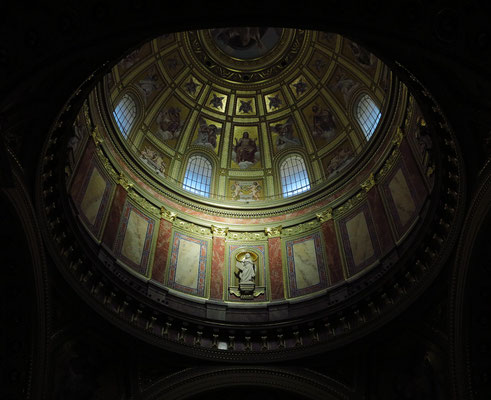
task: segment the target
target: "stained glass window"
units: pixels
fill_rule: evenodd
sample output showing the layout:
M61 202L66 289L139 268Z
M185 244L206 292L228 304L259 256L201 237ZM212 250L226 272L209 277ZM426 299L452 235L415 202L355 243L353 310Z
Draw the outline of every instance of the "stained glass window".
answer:
M310 189L310 183L305 164L301 156L297 155L291 155L282 162L280 166L280 173L283 197L289 197L306 191Z
M126 94L119 102L115 108L113 112L114 117L119 128L124 138L128 138L129 133L135 120L136 116L136 105L134 101L130 95Z
M204 157L199 155L190 156L184 178L183 188L188 191L205 197L210 197L210 190L212 171L211 163Z
M356 116L359 123L368 142L373 134L378 124L381 117L381 113L379 109L371 98L367 94L363 94L358 101L356 108Z

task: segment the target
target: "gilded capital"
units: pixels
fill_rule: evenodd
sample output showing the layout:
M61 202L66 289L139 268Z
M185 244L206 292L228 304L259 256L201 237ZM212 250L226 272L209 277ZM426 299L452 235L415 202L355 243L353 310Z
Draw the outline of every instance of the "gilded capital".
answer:
M331 208L329 208L324 211L320 213L316 214L318 220L322 223L330 220L333 219L333 209Z
M167 220L167 221L172 222L176 219L176 213L172 212L168 210L164 207L162 206L160 210L160 214L161 218Z
M375 186L376 183L374 174L372 172L369 177L366 181L361 184L361 188L365 190L365 192L368 192L371 188Z
M229 229L228 227L219 227L212 225L211 226L212 235L214 236L221 237L223 237L227 236Z
M97 125L92 132L91 135L93 139L96 146L99 146L104 141L101 136L99 132Z
M404 136L404 134L401 128L399 127L398 126L394 139L392 140L393 144L394 144L398 146L402 143Z
M265 234L269 237L276 237L281 236L282 228L281 224L280 226L274 227L266 227L265 230Z
M123 173L120 173L118 178L117 183L121 185L126 191L129 191L133 186L133 184L129 182L129 181Z

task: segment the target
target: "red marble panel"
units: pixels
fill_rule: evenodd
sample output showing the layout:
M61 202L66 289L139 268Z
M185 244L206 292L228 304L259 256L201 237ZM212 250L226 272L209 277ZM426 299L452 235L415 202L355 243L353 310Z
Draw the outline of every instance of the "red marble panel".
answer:
M164 282L165 273L172 232L172 223L164 219L161 219L158 234L155 252L154 262L152 272L152 279L160 283Z
M424 179L420 172L418 166L411 149L407 140L404 140L401 144L400 149L403 161L410 175L405 178L409 180L409 185L414 191L414 198L417 208L421 207L427 195L427 191L424 183Z
M381 249L381 255L384 255L394 247L394 240L385 209L379 192L377 188L372 188L367 195L368 201L374 224L376 233Z
M279 237L268 238L269 269L271 288L271 296L272 300L282 299L285 297L284 290L284 281L282 264L281 243L281 238Z
M338 246L338 242L333 219L325 222L321 226L322 232L326 249L329 277L330 284L333 285L339 282L344 280L344 276L343 271L341 257Z
M89 166L94 155L95 146L93 140L89 139L85 150L75 172L71 185L70 192L72 199L77 200L79 195L80 190L83 185L82 184L90 170Z
M223 298L223 276L225 265L225 237L213 237L212 258L211 276L210 291L210 298L222 300Z
M117 185L106 225L104 231L103 238L102 242L110 248L112 248L114 244L117 233L118 228L120 219L123 212L123 208L127 197L127 193L121 185Z

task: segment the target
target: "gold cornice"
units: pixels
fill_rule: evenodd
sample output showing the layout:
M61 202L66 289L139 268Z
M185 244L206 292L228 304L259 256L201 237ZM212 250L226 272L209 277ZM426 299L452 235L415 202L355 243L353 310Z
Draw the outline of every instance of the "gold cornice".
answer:
M174 222L176 218L177 214L168 210L163 206L160 209L160 215L161 219L164 219L170 222Z
M279 226L273 227L266 227L264 231L268 238L277 237L281 236L282 231L282 227L280 224Z
M213 236L216 237L226 237L229 231L229 228L227 227L220 227L213 225L211 225L211 231Z

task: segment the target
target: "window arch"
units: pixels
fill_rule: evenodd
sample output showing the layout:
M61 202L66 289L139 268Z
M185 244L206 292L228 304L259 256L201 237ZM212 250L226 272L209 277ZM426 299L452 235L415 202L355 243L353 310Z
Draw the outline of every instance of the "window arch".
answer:
M310 182L303 158L299 154L289 156L280 163L280 174L283 197L288 197L310 190Z
M113 112L113 115L120 130L124 138L127 139L135 120L137 112L136 104L132 97L128 94L125 94L116 106Z
M379 109L375 103L369 95L363 94L359 99L356 105L356 118L364 134L367 141L371 138L378 124L381 117L381 113Z
M210 195L211 180L212 174L212 165L208 159L200 155L194 155L189 158L186 170L183 184L183 188L188 191L208 198Z

